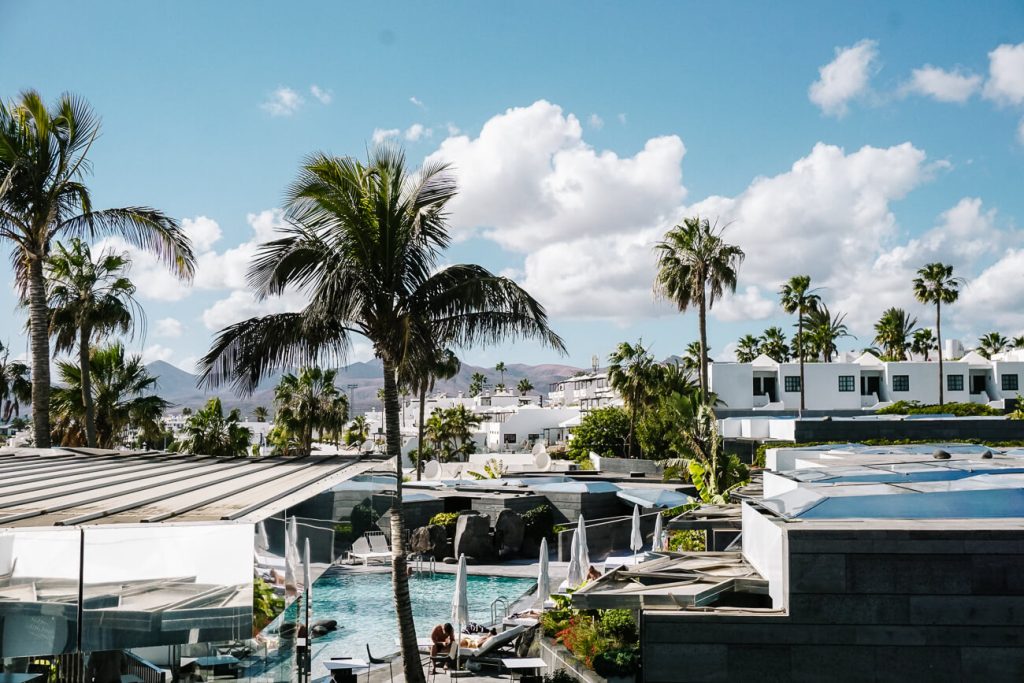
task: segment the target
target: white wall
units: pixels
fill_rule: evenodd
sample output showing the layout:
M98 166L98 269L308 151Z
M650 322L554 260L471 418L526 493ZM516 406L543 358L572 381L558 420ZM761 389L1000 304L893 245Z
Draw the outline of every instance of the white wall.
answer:
M769 594L772 599L772 608L783 609L787 577L786 545L782 528L760 513L747 502L743 502L741 516L742 532L742 552L744 559L752 565L769 584Z
M751 365L747 363L717 363L710 363L708 368L710 385L712 390L725 405L728 409L753 409L753 370Z

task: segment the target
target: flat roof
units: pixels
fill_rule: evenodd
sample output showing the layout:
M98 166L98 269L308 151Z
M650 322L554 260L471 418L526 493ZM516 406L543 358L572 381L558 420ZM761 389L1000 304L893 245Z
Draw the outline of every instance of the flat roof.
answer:
M351 454L301 457L221 458L150 451L123 452L88 449L53 448L49 449L0 449L0 528L92 524L231 521L258 522L369 470L381 467L388 460Z

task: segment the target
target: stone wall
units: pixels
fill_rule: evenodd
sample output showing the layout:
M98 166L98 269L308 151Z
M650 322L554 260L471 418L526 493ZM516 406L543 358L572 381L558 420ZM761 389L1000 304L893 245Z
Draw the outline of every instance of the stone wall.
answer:
M581 513L585 519L595 519L622 515L626 510L626 505L613 491L598 493L564 493L546 492L545 495L553 508L555 524L576 523Z
M644 612L641 619L644 678L648 683L678 683L684 681L950 681L955 680L1024 681L1024 528L980 530L963 527L935 531L912 525L900 530L864 530L788 529L788 611L755 615L750 613Z
M603 558L615 550L617 554L630 552L629 545L632 529L632 516L626 516L610 520L593 523L588 522L586 529L588 551L592 559ZM570 560L572 534L575 528L575 524L571 529L559 533L557 543L559 561L566 562ZM651 542L656 517L652 514L641 515L641 531L647 544Z
M986 419L937 419L916 418L905 420L800 420L795 423L795 438L798 443L830 442L855 442L872 439L941 441L946 440L1009 441L1024 440L1024 420Z

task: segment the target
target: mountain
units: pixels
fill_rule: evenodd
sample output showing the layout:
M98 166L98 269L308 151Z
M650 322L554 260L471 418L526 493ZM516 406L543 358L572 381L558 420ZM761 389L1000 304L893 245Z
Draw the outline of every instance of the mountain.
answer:
M227 386L211 392L197 388L197 377L164 361L156 361L147 365L150 374L157 377L157 394L174 404L175 408L189 407L194 409L202 406L210 397L219 396L226 409L237 408L247 415L257 406L272 407L275 388L282 373L277 373L260 383L253 395L248 397L239 397ZM355 414L359 414L373 407L381 407L376 393L383 386L382 365L378 359L365 362L354 363L339 369L335 383L344 392L351 395ZM581 368L557 364L508 364L504 376L506 386L513 390L521 379L528 378L534 386L534 392L546 394L550 384L580 372ZM435 391L452 394L468 391L472 375L478 371L488 378L488 386L493 388L500 381L500 375L494 369L464 364L455 379L436 383Z

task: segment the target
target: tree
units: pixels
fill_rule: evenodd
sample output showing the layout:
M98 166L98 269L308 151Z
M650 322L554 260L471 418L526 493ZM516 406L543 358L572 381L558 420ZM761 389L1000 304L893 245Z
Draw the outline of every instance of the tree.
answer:
M269 413L268 409L264 406L257 406L253 411L254 418L258 423L262 423L266 422Z
M185 407L181 409L181 414L186 417L192 415L193 411L190 407Z
M682 359L682 367L697 376L699 380L701 369L701 363L702 353L711 351L709 346L702 349L700 340L698 340L689 343L686 347Z
M126 431L131 426L150 432L158 431L161 417L170 404L153 393L158 379L148 373L140 355L126 355L123 345L117 343L92 349L89 358L96 422L97 447L111 449L123 445ZM82 398L82 381L80 365L62 360L56 364L62 385L54 387L51 393L52 410L54 417L52 439L63 445L86 445L85 410Z
M0 413L0 421L9 423L13 417L19 417L21 405L31 401L31 385L28 366L21 362L9 360L9 350L0 342L0 404L2 404L2 413Z
M938 355L939 361L939 405L944 405L943 368L941 326L941 304L953 304L958 298L960 289L965 283L965 279L953 276L953 266L935 262L926 265L917 271L918 276L913 281L913 288L916 299L922 303L935 305L936 313L936 344L939 351Z
M0 102L0 177L8 187L0 200L0 239L12 243L16 285L28 307L33 389L32 408L36 446L50 446L50 359L49 336L50 317L47 305L44 267L53 242L62 236L94 238L113 234L140 248L154 252L180 279L191 280L194 270L194 258L188 237L180 230L176 221L151 207L95 209L84 179L91 166L87 157L99 131L99 122L86 101L65 93L49 110L36 91L25 91L16 102L6 105Z
M937 348L934 334L930 328L922 328L914 330L910 348L913 353L924 357L925 362L929 360L929 356L931 351Z
M990 332L981 336L978 341L978 352L983 356L990 359L996 355L1006 350L1010 347L1010 340L997 332Z
M96 448L95 410L93 405L89 367L89 348L91 343L105 338L111 333L128 333L132 331L135 317L143 312L134 297L136 288L125 275L130 263L126 254L119 254L111 250L104 250L94 258L89 246L77 238L72 238L68 247L57 241L55 252L47 261L48 297L50 312L50 332L54 339L54 353L69 352L77 347L78 351L84 405L87 445Z
M1011 341L1011 345L1013 349L1024 349L1024 334L1019 336L1013 337Z
M781 328L774 326L765 330L760 340L759 353L767 356L779 363L783 363L789 361L790 357L790 349L786 342L785 335Z
M486 376L479 372L474 372L471 377L469 389L469 393L472 398L481 394L487 382Z
M534 389L534 385L532 383L529 379L524 377L518 382L517 387L518 392L522 395L526 395L526 394Z
M350 436L350 442L354 442L357 444L361 444L369 438L369 424L364 415L359 415L353 418L348 428L348 433Z
M564 352L564 342L549 328L544 308L516 283L476 265L461 264L442 267L443 253L450 243L446 206L457 190L445 165L432 163L414 173L407 167L403 152L384 145L371 152L368 162L319 154L309 157L286 196L286 219L289 224L281 237L261 247L248 273L258 299L278 295L288 288L304 293L309 303L302 311L269 315L242 321L220 332L202 362L202 380L209 387L231 380L238 391L251 393L261 378L274 368L342 360L354 334L367 338L383 366L386 450L396 467L396 493L391 515L392 577L405 680L411 683L424 683L409 592L402 497L402 480L397 373L404 363L429 363L438 339L458 347L528 336Z
M435 409L426 423L426 436L431 441L433 452L442 463L454 460L463 460L475 451L474 431L480 424L480 419L462 404L446 409Z
M348 401L344 394L335 385L336 371L313 367L301 369L298 374L286 373L275 389L274 407L276 436L286 443L296 444L296 455L307 456L311 454L314 432L321 441L331 437L336 442L340 441L340 435L348 419Z
M819 356L827 363L831 362L833 355L838 355L837 340L846 337L852 337L845 323L846 314L837 314L833 316L826 305L822 303L807 313L804 322L804 331L809 349L815 356Z
M750 334L746 334L737 341L736 352L737 363L751 363L760 353L759 348L762 340Z
M419 402L418 431L416 462L417 481L421 479L425 454L423 449L425 436L425 408L427 392L433 390L436 381L452 379L458 374L462 365L452 349L434 348L431 357L426 360L414 363L405 363L399 370L399 379L402 384L411 385L418 395Z
M658 270L654 286L656 296L670 300L683 312L696 305L698 311L700 342L700 387L705 393L709 393L708 372L707 313L726 290L735 292L738 270L744 258L744 252L737 246L726 243L722 238L723 228L712 227L708 220L696 216L685 219L666 234L655 247L658 255Z
M579 425L572 430L572 439L568 441L567 455L578 463L588 458L590 452L609 457L623 457L626 453L626 445L631 427L629 414L620 407L610 406L589 411L582 418Z
M609 357L608 379L610 384L622 397L629 412L629 427L627 435L627 453L630 458L639 457L636 451L635 430L639 410L651 402L653 389L658 372L656 363L647 349L643 347L641 339L634 345L623 341Z
M785 312L797 315L797 320L799 343L798 355L800 370L800 411L806 410L805 401L805 388L804 367L806 348L806 342L803 331L805 317L816 308L821 299L810 286L811 278L807 275L798 275L790 278L780 289L780 302Z
M220 398L215 397L207 401L206 405L190 416L185 425L185 438L175 445L175 450L180 452L219 457L243 457L248 453L252 439L252 431L241 424L242 418L239 408L233 409L225 416Z
M499 387L503 390L505 386L504 379L504 374L506 371L506 365L503 361L499 361L495 367L495 371L500 374Z
M912 318L902 309L893 307L886 310L875 325L876 336L873 342L883 348L884 360L895 361L903 361L907 359L907 353L911 346L908 339L914 332L917 322L916 318Z

